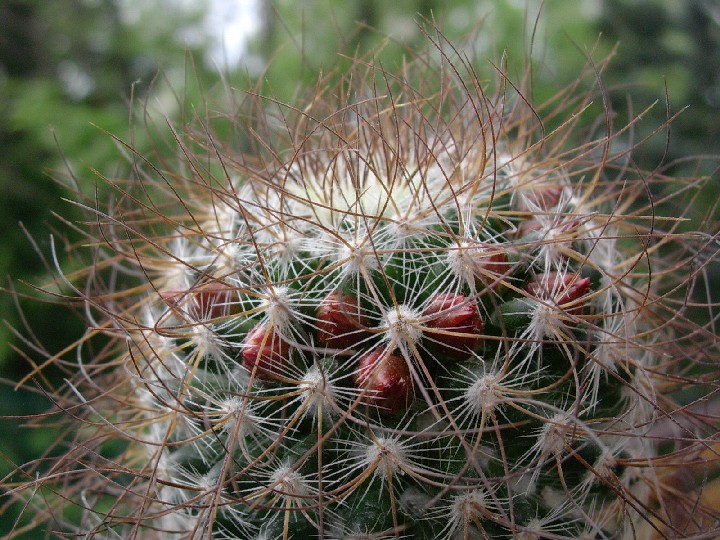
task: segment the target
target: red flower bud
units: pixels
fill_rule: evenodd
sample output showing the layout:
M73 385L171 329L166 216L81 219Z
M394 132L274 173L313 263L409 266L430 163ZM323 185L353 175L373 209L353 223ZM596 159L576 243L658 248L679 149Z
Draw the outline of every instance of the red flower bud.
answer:
M520 202L519 209L523 211L537 209L546 211L557 206L560 201L566 187L559 185L553 185L549 184L543 185L541 184L526 192Z
M494 246L489 246L472 252L475 265L475 276L481 283L491 288L495 288L502 283L503 278L509 274L511 268L508 259L507 253Z
M412 377L405 359L401 356L393 354L388 354L385 349L377 348L360 358L358 369L353 374L353 378L357 387L364 391L363 402L371 406L377 407L383 416L392 416L405 411L410 405L413 395Z
M517 231L517 238L521 239L535 232L542 231L543 225L539 220L534 218L530 218L521 222L518 226Z
M327 347L344 349L353 347L365 337L364 328L364 319L360 314L358 302L352 297L335 291L327 295L318 308L316 315L317 337L320 344Z
M239 306L234 295L235 290L226 284L214 281L201 285L194 293L195 303L201 315L212 319L222 317L233 313L237 313Z
M567 309L568 313L577 313L582 311L584 301L575 302L583 297L589 292L591 283L589 278L585 277L581 277L575 274L563 274L555 272L534 275L524 289L532 296L541 300L551 300L561 307L569 303L573 302L569 309Z
M192 303L189 311L199 319L206 320L219 318L238 312L239 304L235 301L235 290L228 285L220 282L212 281L198 286L188 291L181 291L173 290L160 292L161 297L172 307L177 308L184 300L191 299Z
M469 357L471 353L478 350L482 342L482 334L484 326L474 301L470 301L463 295L451 293L441 293L434 297L424 311L423 315L430 318L427 323L428 328L427 333L431 335L430 347L436 349L438 353L457 360L461 360Z
M255 370L256 375L263 379L271 379L280 377L289 361L290 353L290 345L275 332L265 324L259 324L249 331L242 345L242 352L243 366L251 373Z

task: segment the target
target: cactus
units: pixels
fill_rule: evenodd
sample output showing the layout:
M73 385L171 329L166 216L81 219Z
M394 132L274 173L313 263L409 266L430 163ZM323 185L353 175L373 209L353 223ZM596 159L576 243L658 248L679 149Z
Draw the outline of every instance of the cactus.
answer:
M78 372L54 398L76 427L76 440L50 469L28 480L17 496L43 493L28 504L54 520L51 529L94 538L463 538L618 538L689 535L718 529L718 515L697 487L713 480L712 422L689 421L695 403L713 398L718 334L701 317L714 306L699 294L718 237L710 230L695 233L668 213L665 175L635 171L624 143L627 130L593 132L591 103L599 89L575 93L575 85L533 109L517 84L497 72L497 91L489 92L471 64L438 42L431 53L394 74L357 61L350 77L317 85L315 95L290 107L258 98L242 127L244 147L215 138L205 124L178 137L180 160L171 172L147 158L138 159L131 181L114 183L120 200L94 211L92 293L69 282L91 313L91 327L72 358ZM686 218L694 217L691 197L702 181L674 179ZM85 346L101 333L112 338L98 353Z

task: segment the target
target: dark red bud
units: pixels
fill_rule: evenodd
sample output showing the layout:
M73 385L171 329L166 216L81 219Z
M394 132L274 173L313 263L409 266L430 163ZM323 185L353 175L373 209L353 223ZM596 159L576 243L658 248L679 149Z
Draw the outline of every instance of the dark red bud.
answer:
M523 210L530 210L532 206L546 211L557 206L562 196L564 190L564 186L552 185L540 185L525 195L527 203L521 205Z
M238 312L239 304L235 301L235 290L230 286L220 282L208 282L187 291L170 290L161 292L161 296L172 308L176 308L189 298L192 302L190 312L198 318L205 320L220 318Z
M237 312L239 308L239 304L235 301L235 290L228 285L220 282L209 282L198 287L194 294L195 303L202 317L211 319L223 317Z
M242 345L242 352L243 366L251 373L255 370L256 376L263 379L271 379L280 377L289 361L290 353L290 345L275 332L265 324L261 324L252 328L248 333Z
M532 218L521 222L518 226L517 233L517 237L522 239L523 238L534 232L539 232L543 227L543 225L538 219Z
M174 309L178 307L182 300L188 293L183 291L175 290L168 290L166 291L160 291L159 295L168 305L170 307Z
M353 374L353 378L357 387L364 391L363 402L368 405L376 407L385 416L392 416L404 412L410 405L413 395L412 377L405 359L401 356L393 354L388 354L387 350L380 348L372 351L360 358L358 368Z
M318 308L316 315L317 337L319 343L323 346L342 349L353 347L365 337L364 328L364 319L360 313L357 300L350 296L342 294L336 291L329 294L322 302Z
M464 295L449 293L443 293L434 297L424 311L423 316L430 317L427 323L427 333L431 335L430 347L435 349L440 353L453 359L461 360L469 357L471 353L478 350L482 342L483 322L478 312L476 303L467 299Z
M510 266L506 252L499 249L494 247L486 247L479 251L473 253L476 267L476 276L484 285L494 288L501 284L504 277L508 275L510 271Z
M561 307L572 302L573 304L567 311L570 313L575 313L582 310L585 301L576 302L583 297L590 291L590 278L585 277L581 277L575 274L561 274L556 272L539 274L533 276L524 289L532 296L542 300L551 300Z

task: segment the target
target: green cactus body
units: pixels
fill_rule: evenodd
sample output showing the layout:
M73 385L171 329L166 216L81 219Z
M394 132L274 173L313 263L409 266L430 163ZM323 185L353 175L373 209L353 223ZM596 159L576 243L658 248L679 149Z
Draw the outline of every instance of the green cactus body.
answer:
M101 536L107 530L149 538L524 538L624 538L647 525L662 482L647 464L658 458L658 446L644 434L657 416L662 366L674 329L666 323L661 294L672 280L662 259L646 247L656 234L644 216L643 187L617 178L612 154L595 161L607 138L567 147L589 97L576 101L560 96L569 121L544 136L529 106L508 91L488 96L459 59L453 73L447 59L392 78L371 69L357 75L354 90L315 96L312 107L281 110L286 131L266 124L257 158L222 152L190 160L190 175L173 186L187 213L162 222L170 229L154 236L141 224L152 204L122 218L133 249L117 245L117 263L141 268L149 281L131 306L110 314L121 334L115 376L120 378L116 426L107 436L130 439L122 461L129 474L114 512L93 522L91 506L81 526Z

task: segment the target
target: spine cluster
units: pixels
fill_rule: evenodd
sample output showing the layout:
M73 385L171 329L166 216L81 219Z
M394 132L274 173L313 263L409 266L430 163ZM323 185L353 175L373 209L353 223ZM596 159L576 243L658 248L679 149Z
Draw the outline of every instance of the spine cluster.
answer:
M677 409L669 393L703 377L684 336L693 335L717 359L712 332L687 320L679 302L695 282L681 268L699 259L706 237L676 234L677 221L661 218L647 198L648 183L665 181L660 175L640 175L610 148L619 135L578 136L591 95L563 95L537 112L505 83L494 93L442 54L436 69L429 61L392 76L370 67L301 107L276 110L277 117L247 128L258 135L252 152L240 154L206 137L192 152L183 147L184 172L171 176L148 166L138 184L151 179L161 196L154 200L132 196L134 209L98 225L108 243L100 251L114 267L140 275L141 284L98 297L117 337L113 356L87 361L106 374L76 392L75 397L103 385L85 415L103 439L127 442L117 456L100 459L94 470L107 470L70 492L84 501L73 530L99 535L147 538L465 538L626 538L650 531L677 531L665 492L673 476L663 464L679 447L654 436L654 425ZM700 503L695 531L718 526ZM694 449L705 434L684 432L684 449Z

